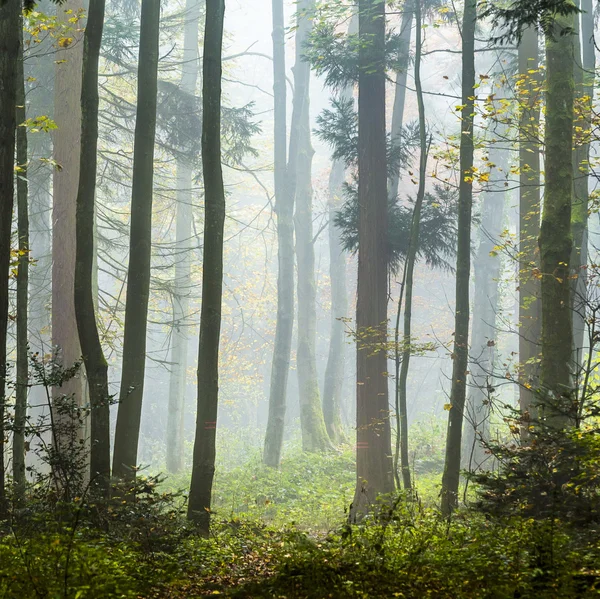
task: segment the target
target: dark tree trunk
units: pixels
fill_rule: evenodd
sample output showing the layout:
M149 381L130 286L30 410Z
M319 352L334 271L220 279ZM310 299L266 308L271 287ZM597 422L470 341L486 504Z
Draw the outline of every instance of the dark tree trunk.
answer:
M198 393L196 430L188 511L188 518L196 522L203 534L208 535L209 529L212 488L215 469L215 450L218 403L218 370L223 284L223 243L225 212L225 197L221 161L221 143L220 134L223 24L225 7L223 0L206 0L205 30L203 60L203 96L202 160L205 197L204 243L201 314L198 363Z
M76 203L76 258L74 284L76 317L80 343L88 380L91 412L90 431L90 475L93 490L101 497L107 497L109 493L110 471L110 423L107 363L104 356L97 328L93 289L94 243L94 214L97 160L98 130L98 67L103 27L105 0L90 0L84 39L81 103L81 142L79 184Z
M572 356L573 336L569 268L572 247L571 228L571 211L573 191L572 147L574 110L573 37L563 32L573 29L574 21L571 17L556 17L552 36L546 38L546 60L547 64L545 193L539 242L542 277L542 342L540 408L544 410L541 416L554 426L562 426L569 423L573 408L572 397Z
M287 172L286 159L287 136L286 131L286 85L285 62L285 33L283 0L272 0L273 33L274 123L274 177L277 224L278 254L277 313L269 398L269 410L263 457L264 464L275 468L279 466L283 441L287 388L291 350L294 313L294 242L293 219L294 189ZM290 162L293 159L290 146Z
M477 15L477 0L466 0L462 28L462 103L463 107L461 124L459 201L456 282L455 323L452 378L444 470L442 482L442 512L448 517L457 506L461 459L462 431L465 402L468 365L469 323L469 298L471 238L471 221L473 194L472 181L474 148L473 131L475 71L475 30Z
M23 51L23 25L21 16L19 20L20 48L20 55L17 62L16 151L17 176L18 240L19 255L17 277L17 311L16 334L17 339L15 409L13 435L13 467L14 499L17 506L23 502L25 489L25 428L27 415L28 383L28 287L29 265L29 225L27 168L28 164L27 131L24 126L19 126L26 120Z
M137 103L134 150L128 274L124 329L123 360L118 413L115 434L113 461L113 476L123 480L135 480L145 372L147 323L150 285L154 149L157 99L157 75L159 51L160 0L142 0L138 73Z
M392 465L386 346L387 336L388 225L386 148L385 95L385 3L381 1L359 0L359 49L358 118L359 232L357 309L357 481L350 519L355 520L372 508L378 495L392 492L394 487Z
M539 359L541 332L541 286L539 278L539 252L537 244L540 228L540 110L541 100L538 49L538 34L535 29L529 28L524 31L518 50L519 72L524 83L520 90L521 114L519 126L519 158L520 176L519 199L519 359L521 372L519 392L520 398L520 409L524 416L523 432L526 437L527 426L526 422L535 414L535 390L539 383Z
M14 198L14 170L17 86L17 67L20 43L19 24L22 4L17 0L6 0L0 7L0 467L0 518L6 514L5 476L4 471L6 380L7 344L7 333L9 302L9 274L12 214Z
M167 470L172 473L179 472L183 466L184 416L188 346L188 318L189 304L188 297L191 289L192 213L192 165L189 158L181 156L177 158L177 202L176 225L176 246L179 257L175 267L175 294L173 300L173 321L171 358L172 368L170 379L167 427L167 453L166 460ZM184 34L183 61L180 89L191 97L195 95L199 67L198 40L200 5L199 0L188 0L186 4Z

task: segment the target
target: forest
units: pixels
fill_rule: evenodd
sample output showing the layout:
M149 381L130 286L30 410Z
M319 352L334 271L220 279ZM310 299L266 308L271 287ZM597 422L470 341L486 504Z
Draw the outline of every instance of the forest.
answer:
M0 599L178 599L214 596L241 598L565 599L600 597L600 119L597 68L599 5L595 0L154 0L0 0Z

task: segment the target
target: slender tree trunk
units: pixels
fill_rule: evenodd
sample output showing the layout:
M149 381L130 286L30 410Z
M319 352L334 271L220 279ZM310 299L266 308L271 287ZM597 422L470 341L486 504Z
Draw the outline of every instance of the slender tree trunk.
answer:
M206 0L206 9L203 60L203 88L202 93L203 109L202 156L205 197L204 243L201 316L198 364L198 395L196 429L188 510L188 518L196 522L203 534L208 535L209 530L212 487L215 469L216 439L216 426L218 407L218 370L223 284L223 243L225 212L225 197L221 161L221 141L220 136L221 114L222 48L225 5L223 0Z
M138 73L137 104L134 149L129 256L124 331L123 359L119 406L115 434L113 461L113 475L123 480L135 480L145 372L147 323L150 286L152 226L153 177L157 97L157 77L159 46L160 0L142 0Z
M189 304L188 297L191 285L192 214L192 167L188 158L182 156L177 158L177 203L176 226L176 246L179 257L175 269L175 279L176 295L173 300L173 329L171 361L172 369L170 377L169 404L167 426L167 470L172 473L180 471L183 465L184 415L188 344L188 314ZM186 4L185 17L183 59L180 90L191 97L195 96L199 66L198 41L200 6L199 0L188 0Z
M499 302L499 282L501 274L501 259L493 254L494 246L498 243L503 229L505 198L505 189L502 174L508 173L508 151L498 146L498 142L491 141L489 161L496 166L497 175L493 176L481 201L480 240L474 263L474 293L471 353L472 357L471 374L471 386L467 401L463 454L462 459L464 468L471 470L479 470L487 457L484 444L489 440L490 393L489 389L492 385L494 367L497 353L496 348L497 330L496 324ZM506 128L499 124L498 128L490 131L491 135L501 140L505 138Z
M518 51L519 73L525 82L520 89L521 116L519 127L519 160L520 176L519 199L519 359L521 370L519 393L520 399L520 407L525 423L535 416L535 390L539 383L539 359L541 332L541 285L539 277L539 250L537 244L540 228L540 114L541 92L538 51L538 33L533 27L524 30ZM523 426L524 436L528 426Z
M446 447L445 463L442 484L442 512L448 517L457 506L460 474L462 433L468 365L469 323L469 299L471 236L471 220L473 196L472 180L474 148L473 130L475 71L475 30L477 15L477 0L466 0L462 28L462 112L461 127L459 201L457 252L455 319L452 383L451 388Z
M52 252L52 345L58 349L58 358L67 369L81 360L81 350L76 323L74 289L76 242L76 201L79 179L81 139L81 103L83 48L81 34L74 34L74 41L69 47L59 50L55 67L55 104L54 119L57 126L53 136L53 157L60 168L55 168L53 173ZM54 410L53 419L56 429L52 433L60 451L68 451L75 422L68 424L67 419L71 418L76 421L77 417L62 410ZM81 374L52 389L53 400L57 400L64 395L72 396L77 407L84 404L84 379ZM70 16L66 11L76 12L84 7L82 0L70 0L57 8L58 21L65 25ZM83 437L85 431L81 430L77 433Z
M411 345L412 305L414 273L419 245L419 240L421 213L425 192L427 162L428 158L428 147L425 114L425 110L421 80L422 27L421 8L421 0L415 0L414 4L416 27L416 51L414 71L419 117L420 153L419 185L412 217L412 222L408 249L405 266L405 295L402 357L397 390L398 397L397 401L399 414L400 458L403 486L406 491L410 491L412 487L410 469L409 454L407 397L407 384L410 360L412 349Z
M546 38L546 60L547 64L545 193L539 242L542 277L542 348L541 371L541 406L549 423L558 426L566 425L572 415L572 342L573 338L569 268L572 246L571 227L571 211L573 192L572 148L574 111L573 46L572 36L563 32L573 28L574 21L573 16L555 18L553 35Z
M18 247L19 253L17 277L17 311L16 334L17 339L15 408L13 438L13 468L14 498L17 505L22 503L25 491L25 430L27 414L28 379L28 292L29 258L29 227L27 170L28 164L27 131L24 126L19 126L26 120L23 54L23 24L21 16L19 20L20 54L17 62L16 151L17 169Z
M277 313L269 398L269 410L264 449L263 460L266 465L277 468L280 462L283 440L286 405L286 399L293 329L294 311L294 242L293 219L294 189L288 173L286 162L287 145L286 120L285 32L283 0L272 0L273 37L274 151L274 179L277 222L278 256ZM294 158L290 154L290 162Z
M7 343L7 333L9 302L9 272L12 216L14 197L14 170L17 82L17 63L19 59L19 48L20 44L19 25L21 6L19 0L6 0L0 7L0 518L6 514L5 476L4 472L5 422Z
M74 282L75 312L81 348L88 380L91 413L90 428L90 475L94 491L101 497L107 497L109 493L110 467L110 414L107 363L104 356L97 328L93 289L94 244L94 213L97 163L98 127L98 67L104 17L105 0L90 0L84 39L81 98L81 141L79 183L76 202L76 253Z
M392 492L394 487L392 468L390 421L387 368L387 303L388 261L388 210L386 181L385 64L385 3L381 1L359 0L359 54L358 113L359 232L357 310L357 481L350 517L351 521L355 521L372 508L378 495Z
M592 0L578 0L577 5L582 9L581 20L579 15L575 16L576 34L573 38L575 54L574 73L575 92L580 106L577 125L582 131L581 136L576 136L573 158L574 181L573 185L574 193L571 220L573 243L571 258L571 270L573 278L571 284L573 319L574 365L578 374L583 364L584 341L586 329L586 308L588 299L587 286L588 229L589 191L589 163L590 149L589 138L591 123L595 75L595 61L593 4Z
M310 65L303 57L304 45L312 27L309 12L313 5L312 0L301 0L297 6L296 63L294 69L295 94L294 102L298 102L302 107L297 133L298 137L295 225L296 239L298 314L297 368L299 389L300 415L304 451L320 452L332 448L325 425L320 397L316 361L316 295L314 265L314 253L312 217L312 160L314 153L311 143L309 109Z
M341 418L341 406L344 377L345 357L345 326L342 319L347 316L348 304L346 284L346 261L340 238L340 233L334 222L336 212L340 205L341 190L345 176L345 165L339 161L335 161L332 165L329 181L329 199L328 203L329 217L328 231L329 235L331 301L331 323L329 351L324 380L323 401L323 413L328 434L332 442L337 445L345 441Z
M404 121L404 114L408 76L410 53L410 45L412 30L414 11L414 4L416 0L407 0L404 4L401 24L399 46L399 68L396 75L395 92L392 116L391 133L391 138L396 144L401 143L401 139ZM399 171L395 170L390 176L388 184L388 194L390 198L395 198L398 194L399 181L400 177Z

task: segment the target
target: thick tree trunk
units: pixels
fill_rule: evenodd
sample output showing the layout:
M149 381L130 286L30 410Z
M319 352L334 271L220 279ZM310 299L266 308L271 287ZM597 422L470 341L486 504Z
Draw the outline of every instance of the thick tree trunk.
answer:
M352 522L372 508L378 495L392 492L394 488L388 393L387 358L387 293L388 271L388 214L387 191L385 99L385 3L381 1L359 0L359 50L358 117L359 231L357 311L357 481L350 517Z
M294 312L294 233L293 228L294 182L290 180L286 163L287 144L286 123L285 33L283 0L272 0L273 37L274 151L274 178L277 224L278 254L277 313L269 396L269 410L263 457L264 464L275 468L279 466L283 441L287 388L291 352ZM292 144L290 140L290 161L293 165Z
M167 453L166 460L167 470L172 473L180 472L183 465L184 417L188 344L188 325L189 295L191 284L192 218L192 167L188 158L181 156L177 158L177 202L176 225L176 244L178 259L175 268L175 294L173 300L173 324L171 357L172 369L170 377L169 400L167 427ZM183 60L180 90L191 97L195 95L199 68L198 39L200 4L197 0L188 0L186 4L184 34Z
M556 17L553 35L546 38L546 58L547 64L545 193L539 242L542 274L542 342L540 406L548 423L554 426L567 425L573 416L572 347L573 338L569 268L572 246L571 227L571 211L573 192L572 150L574 106L573 51L573 37L563 32L572 29L575 20L571 17Z
M102 349L97 327L93 288L94 244L94 213L97 163L98 128L98 67L104 17L105 0L90 0L84 39L81 98L81 141L79 182L76 204L76 252L74 285L76 318L80 343L88 381L91 413L90 418L90 476L94 492L101 497L107 497L109 493L110 471L110 414L107 364Z
M297 267L298 325L297 367L299 391L300 415L303 447L305 451L319 452L332 448L325 425L320 397L316 361L316 286L315 288L312 200L312 166L313 150L310 136L309 99L310 65L303 57L304 45L312 27L309 12L313 5L312 0L301 0L297 6L296 61L294 69L294 103L302 106L299 122L294 124L297 128L298 146L296 169L296 205L295 220Z
M145 374L147 321L150 287L154 148L156 124L157 90L157 75L159 51L160 0L143 0L141 16L136 118L133 169L129 256L124 332L122 375L120 390L120 399L115 434L113 461L113 476L123 480L135 480Z
M408 374L412 349L412 306L414 273L419 245L420 224L422 207L425 194L426 174L428 151L424 101L421 80L422 27L421 8L421 0L415 0L414 4L416 27L416 51L414 73L419 115L420 153L419 186L413 212L409 243L405 264L404 287L404 293L405 297L401 364L396 391L399 420L397 433L400 441L400 463L402 475L403 486L406 491L412 490L409 457L407 391ZM397 353L396 370L398 371L399 360ZM400 351L396 339L396 352Z
M414 3L419 0L407 0L404 4L400 32L399 63L399 68L396 74L395 92L392 116L391 131L391 138L395 144L402 143L401 139L404 121L404 114L408 76L410 53L410 45L414 13ZM388 184L388 194L390 198L394 198L398 195L398 191L400 176L399 171L395 170L390 176Z
M14 499L17 506L23 502L25 490L25 430L27 414L28 386L28 287L29 265L29 225L27 172L28 164L27 131L24 126L19 126L26 120L23 54L23 25L21 16L19 20L20 53L17 63L16 149L18 222L17 226L19 255L17 277L17 311L16 334L17 339L15 407L13 435L13 469Z
M220 134L223 24L225 7L223 0L206 0L205 30L203 58L203 87L202 94L203 108L202 157L205 200L204 242L201 315L198 363L198 395L196 429L188 510L188 518L196 522L203 534L208 535L209 531L212 487L215 469L215 449L218 405L218 370L223 282L223 243L225 212L225 197L221 161L221 143Z
M19 0L6 0L0 7L0 517L6 514L5 476L4 471L6 381L7 345L7 333L9 302L9 274L12 214L14 198L14 169L17 85L17 63L19 59L19 48L20 44L19 25L21 6Z
M538 51L538 34L535 29L529 28L524 31L518 50L519 72L524 83L520 90L521 116L519 126L519 160L520 176L519 199L519 358L521 374L519 391L520 407L524 420L523 432L526 437L527 423L535 414L535 390L539 384L539 358L541 334L541 285L539 277L539 252L537 244L540 228L540 114L541 92Z
M474 263L474 294L471 350L472 364L470 369L471 387L467 401L463 454L462 459L464 468L471 470L480 469L488 456L485 452L485 444L489 439L490 395L489 388L492 387L496 352L497 329L496 324L499 302L499 282L501 274L501 261L499 257L492 255L494 247L499 242L503 227L505 199L504 175L508 172L508 151L492 141L488 160L497 167L481 201L480 240ZM499 139L504 139L507 129L499 124L498 129L491 130L490 135Z
M458 492L460 476L462 431L466 392L469 348L469 298L471 238L471 222L473 195L472 187L474 146L473 130L475 71L475 30L477 15L477 0L466 0L462 28L462 103L463 107L461 122L459 200L456 283L455 323L452 378L444 470L442 482L442 512L448 517L458 504Z
M67 48L59 50L55 67L55 104L54 119L57 126L53 136L53 158L60 167L53 170L52 254L52 345L58 348L58 357L65 368L71 367L82 358L75 313L74 285L76 252L76 202L79 180L81 137L81 102L83 51L82 34L74 34L74 42ZM60 451L67 453L75 423L66 422L68 418L78 419L74 414L70 415L63 410L55 410L53 405L55 429L52 433ZM62 396L72 396L77 407L84 404L84 378L81 374L52 389L53 400L57 400ZM70 0L56 9L59 22L66 23L70 16L66 11L76 12L84 7L82 0ZM84 429L77 432L83 437Z

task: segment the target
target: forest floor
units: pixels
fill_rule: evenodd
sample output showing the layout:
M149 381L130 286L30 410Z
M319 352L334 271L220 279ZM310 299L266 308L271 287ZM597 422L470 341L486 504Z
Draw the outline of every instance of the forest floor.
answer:
M185 475L156 483L149 479L144 497L134 504L115 505L101 528L78 517L57 525L57 518L33 507L0 538L0 599L191 599L210 596L238 598L309 599L385 597L451 599L575 598L600 597L600 535L584 538L574 535L559 522L546 523L523 518L492 519L466 506L449 522L441 518L437 508L440 474L439 454L429 445L427 455L414 461L418 494L399 498L383 517L370 519L358 526L347 526L347 511L354 485L353 453L350 447L331 455L306 455L296 446L289 447L279 471L262 467L258 454L243 461L238 454L220 468L215 483L215 508L210 539L200 538L184 519L185 496L174 492L187 486Z

